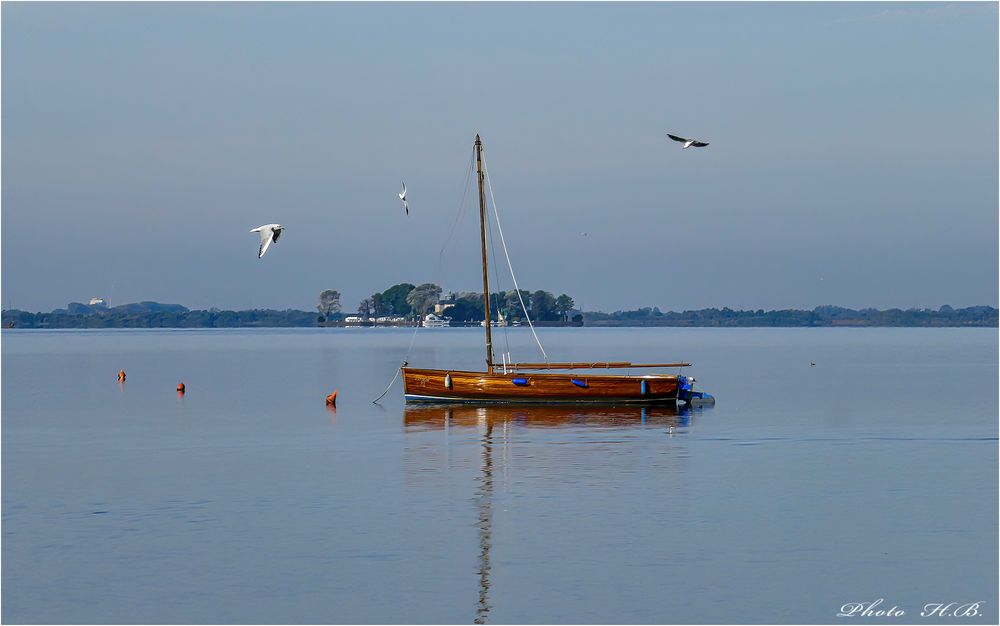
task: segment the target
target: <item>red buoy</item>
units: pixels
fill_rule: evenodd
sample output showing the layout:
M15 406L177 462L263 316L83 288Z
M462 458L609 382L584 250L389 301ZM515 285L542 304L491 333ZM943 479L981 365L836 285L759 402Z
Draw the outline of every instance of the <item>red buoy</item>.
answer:
M119 371L118 376L118 381L123 383L126 379L126 374L124 370L123 369Z
M184 383L182 382L177 385L176 390L181 393L185 392L186 388Z
M331 406L335 406L338 392L338 390L336 390L326 397L326 405Z

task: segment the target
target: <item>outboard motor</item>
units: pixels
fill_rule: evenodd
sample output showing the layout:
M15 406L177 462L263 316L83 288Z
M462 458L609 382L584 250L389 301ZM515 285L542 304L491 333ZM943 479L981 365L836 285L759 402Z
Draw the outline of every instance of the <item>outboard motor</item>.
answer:
M691 406L697 406L714 405L715 399L712 395L705 392L694 391L694 386L695 378L682 375L678 375L678 400L682 401Z

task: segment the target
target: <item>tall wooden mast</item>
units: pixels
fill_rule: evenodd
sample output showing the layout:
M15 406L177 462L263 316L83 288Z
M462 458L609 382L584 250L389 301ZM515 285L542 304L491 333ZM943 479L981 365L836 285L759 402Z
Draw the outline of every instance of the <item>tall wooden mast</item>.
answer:
M475 142L475 147L477 166L480 212L483 280L485 316L487 363L488 372L494 372L490 317L490 311L487 254L486 229L486 206L484 190L484 176L482 167L481 142L478 133Z

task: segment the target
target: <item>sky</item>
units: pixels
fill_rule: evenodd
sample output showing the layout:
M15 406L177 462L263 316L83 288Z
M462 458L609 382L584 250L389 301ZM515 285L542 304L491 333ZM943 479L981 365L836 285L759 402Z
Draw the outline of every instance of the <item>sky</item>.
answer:
M2 306L41 312L102 296L117 304L149 300L207 309L314 309L322 289L340 290L344 310L398 282L441 284L446 292L482 289L475 190L463 197L474 137L481 133L507 248L520 288L569 294L585 310L738 308L998 306L998 15L996 3L92 3L4 2L2 6L2 189L0 193L0 294ZM261 260L253 227L280 222L288 229ZM496 274L500 289L513 288L498 238ZM709 141L709 147L683 150L667 132ZM408 187L409 217L396 196L402 180Z

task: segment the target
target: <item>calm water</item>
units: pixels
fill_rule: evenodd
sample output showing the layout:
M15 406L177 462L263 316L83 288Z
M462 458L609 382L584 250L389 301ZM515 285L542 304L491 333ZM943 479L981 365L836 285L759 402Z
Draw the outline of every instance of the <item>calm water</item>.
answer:
M543 329L542 339L553 359L691 360L700 386L718 397L717 407L690 412L661 409L405 409L399 380L379 407L369 402L385 388L411 343L410 329L297 329L293 330L5 331L2 336L2 618L5 623L834 623L998 623L998 335L995 329ZM479 329L427 329L418 333L408 360L416 366L480 369L484 357ZM905 618L837 618L843 604L878 600L906 611ZM978 603L980 617L920 618L926 603ZM536 359L526 330L512 328L508 339L516 357ZM326 410L324 397L339 388L337 412ZM115 381L119 368L129 375L124 386ZM173 389L183 380L188 390L182 398Z

